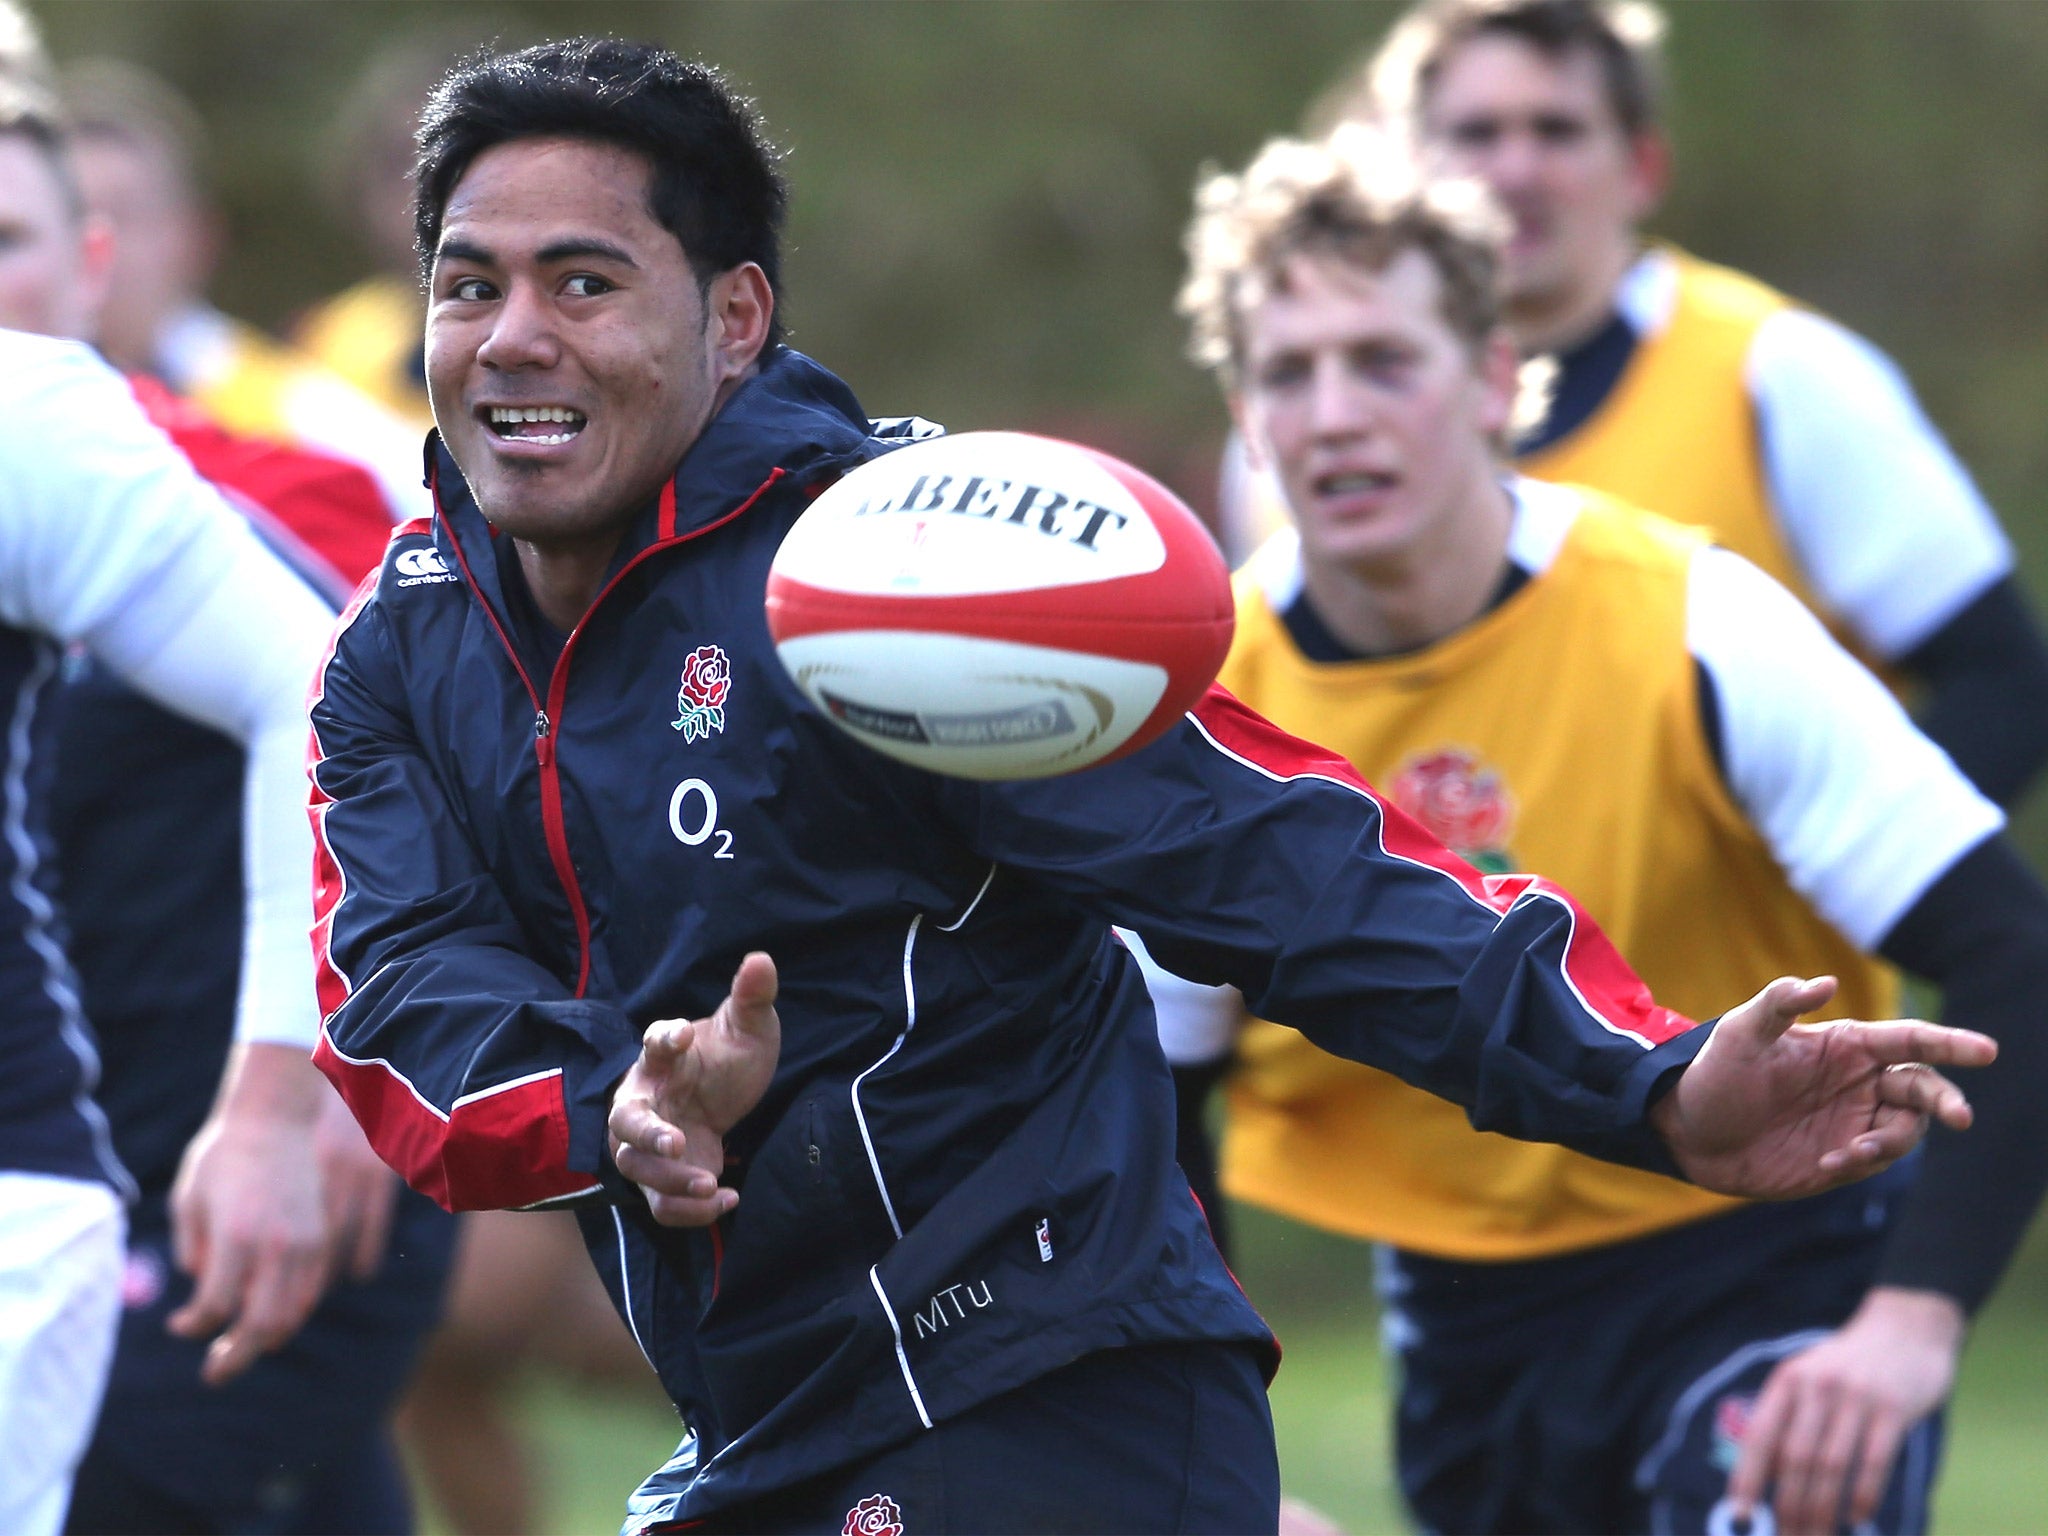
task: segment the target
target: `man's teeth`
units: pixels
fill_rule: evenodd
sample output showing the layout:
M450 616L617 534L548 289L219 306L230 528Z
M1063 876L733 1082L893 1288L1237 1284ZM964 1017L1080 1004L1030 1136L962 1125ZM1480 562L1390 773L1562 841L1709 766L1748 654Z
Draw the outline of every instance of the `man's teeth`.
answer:
M563 407L531 407L527 408L492 408L490 414L493 423L528 422L550 421L555 422L582 422L584 418L582 413Z
M1318 483L1319 490L1325 495L1344 495L1372 489L1383 489L1393 484L1393 476L1385 474L1361 472L1323 477Z
M556 444L569 441L588 421L583 413L566 407L492 407L489 412L489 424L503 435L516 437L520 440L540 444ZM512 430L527 424L563 424L570 430L557 433L540 433Z

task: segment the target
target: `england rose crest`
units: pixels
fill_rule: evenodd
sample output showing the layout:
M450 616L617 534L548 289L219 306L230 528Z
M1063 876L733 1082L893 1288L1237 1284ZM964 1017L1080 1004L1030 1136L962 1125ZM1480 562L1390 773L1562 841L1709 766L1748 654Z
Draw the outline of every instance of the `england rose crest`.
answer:
M1420 756L1403 765L1392 784L1392 796L1398 806L1421 823L1437 839L1485 872L1504 873L1514 867L1506 848L1514 817L1514 804L1497 774L1466 750L1451 748Z
M901 1511L893 1499L883 1494L865 1496L846 1516L842 1536L902 1536L903 1528Z
M1723 1396L1715 1405L1713 1420L1713 1439L1712 1458L1716 1465L1731 1471L1739 1460L1743 1443L1747 1436L1756 1403L1755 1396L1737 1393Z
M671 723L673 729L683 732L684 742L724 730L725 720L722 707L731 687L731 665L726 653L714 643L697 647L687 658L682 672L678 700L678 718Z

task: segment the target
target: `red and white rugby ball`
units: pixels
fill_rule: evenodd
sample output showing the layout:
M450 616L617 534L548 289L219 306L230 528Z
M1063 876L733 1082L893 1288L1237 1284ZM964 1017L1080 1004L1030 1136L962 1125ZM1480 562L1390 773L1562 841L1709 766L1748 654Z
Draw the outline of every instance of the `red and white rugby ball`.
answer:
M936 772L985 781L1032 778L1074 771L1135 750L1166 731L1214 680L1231 642L1234 620L1228 571L1211 537L1180 499L1145 474L1107 454L1049 438L1011 432L977 432L927 439L871 460L827 489L793 526L773 561L767 587L767 619L781 659L803 691L841 728L876 751Z

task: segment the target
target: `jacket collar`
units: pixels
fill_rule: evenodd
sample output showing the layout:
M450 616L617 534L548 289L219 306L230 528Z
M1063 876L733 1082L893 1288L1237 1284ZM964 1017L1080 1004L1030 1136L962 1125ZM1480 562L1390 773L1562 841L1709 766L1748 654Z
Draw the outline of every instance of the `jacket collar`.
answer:
M805 355L779 346L728 400L686 452L666 490L636 511L611 565L609 576L650 546L689 535L725 518L759 491L777 473L798 485L836 476L883 449L884 442L909 430L891 425L875 433L848 386ZM436 540L458 544L463 564L484 597L502 611L505 602L490 544L496 533L481 512L437 432L427 439L427 469L437 505Z

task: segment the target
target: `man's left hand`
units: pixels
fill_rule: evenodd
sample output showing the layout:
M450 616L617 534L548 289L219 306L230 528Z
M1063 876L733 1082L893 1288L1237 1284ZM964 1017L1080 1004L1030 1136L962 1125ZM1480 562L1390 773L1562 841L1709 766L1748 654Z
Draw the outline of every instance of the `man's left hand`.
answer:
M1871 1291L1845 1327L1776 1366L1751 1412L1727 1490L1742 1522L1774 1483L1777 1529L1786 1536L1861 1528L1879 1509L1900 1445L1912 1427L1948 1399L1966 1322L1955 1300L1938 1292L1881 1287Z
M329 1243L313 1137L324 1096L333 1094L302 1047L252 1042L234 1048L214 1109L184 1154L171 1196L175 1256L196 1283L191 1297L167 1322L171 1332L190 1339L213 1337L201 1369L202 1381L219 1386L289 1339L313 1309L327 1278Z
M1781 979L1721 1018L1710 1040L1649 1115L1687 1177L1704 1188L1755 1199L1791 1199L1813 1194L1875 1173L1919 1144L1930 1118L1959 1131L1972 1122L1965 1095L1934 1067L1988 1065L1998 1050L1990 1036L1919 1021L1796 1023L1798 1016L1824 1006L1836 989L1832 977L1804 981Z

